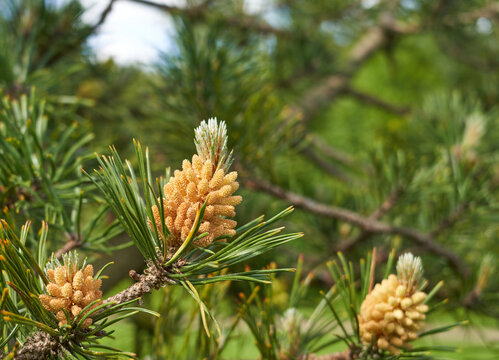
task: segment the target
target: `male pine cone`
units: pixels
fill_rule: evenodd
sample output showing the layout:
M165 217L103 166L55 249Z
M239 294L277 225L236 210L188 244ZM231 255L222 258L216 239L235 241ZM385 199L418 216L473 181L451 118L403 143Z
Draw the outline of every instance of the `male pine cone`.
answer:
M399 347L411 347L407 342L414 340L418 337L417 331L421 329L423 325L428 306L423 303L427 295L423 292L417 290L403 279L399 279L396 275L392 274L387 279L383 280L381 284L377 284L374 288L366 297L361 306L359 317L359 328L361 337L363 342L368 345L374 340L374 343L377 348L388 351L393 354L399 354Z
M231 162L231 156L227 148L227 136L225 123L210 118L207 124L204 120L195 132L196 136L195 141L198 154L192 157L192 163L184 159L181 170L175 170L174 175L164 187L164 193L163 206L164 210L163 219L157 206L152 207L155 224L161 239L167 242L167 246L171 249L179 248L187 238L195 222L197 211L207 202L203 218L196 236L204 233L208 233L194 242L196 246L205 247L209 245L217 238L225 235L234 236L237 223L230 218L235 216L235 206L242 202L242 197L232 195L239 187L237 180L237 172L227 172ZM163 233L163 220L171 234L170 239L165 239ZM149 221L151 228L153 223Z
M235 232L236 221L227 218L235 216L234 207L242 201L241 196L232 196L240 185L235 181L237 177L237 172L231 172L227 174L220 168L214 172L214 167L210 160L203 162L198 155L194 155L191 162L184 160L182 166L182 170L176 170L174 175L164 187L165 198L163 199L164 215L165 222L172 235L168 247L178 248L187 237L194 223L198 209L200 209L206 200L208 201L198 234L207 233L209 234L197 240L194 244L198 246L205 247L212 243L217 237L224 235L234 236ZM153 213L156 226L161 234L163 229L160 213L158 207L154 205Z
M82 270L78 270L76 265L68 266L58 266L53 269L47 269L47 275L50 281L46 288L50 295L43 294L38 296L45 309L55 314L60 326L67 324L67 318L64 309L69 314L71 322L77 317L85 307L94 301L100 299L102 295L100 289L102 280L93 278L93 265L88 265ZM84 329L92 324L92 318L86 318L82 326Z

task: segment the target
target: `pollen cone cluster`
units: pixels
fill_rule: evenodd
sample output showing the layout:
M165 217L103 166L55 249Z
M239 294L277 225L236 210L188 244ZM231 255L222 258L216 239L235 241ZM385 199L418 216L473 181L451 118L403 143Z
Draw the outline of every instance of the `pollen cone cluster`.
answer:
M93 265L88 265L82 270L78 270L76 265L69 266L65 265L46 270L50 282L46 287L49 296L45 294L38 296L45 309L55 314L59 322L59 326L67 324L68 320L64 311L65 309L69 315L71 321L81 313L82 309L94 301L100 299L103 293L100 291L101 283L101 279L94 279L93 274ZM92 324L92 318L87 318L81 327L86 328Z
M202 160L200 156L194 155L191 162L184 159L181 170L176 170L174 175L164 187L164 197L163 201L164 213L164 221L172 236L168 240L168 247L173 248L178 248L188 236L194 224L197 210L201 208L208 198L208 203L197 235L207 233L207 235L197 240L194 244L201 247L205 247L212 243L217 237L225 235L235 236L236 221L228 218L235 216L235 206L241 202L241 196L232 196L240 185L236 182L237 172L226 172L223 168L215 166L210 159ZM161 236L163 230L162 219L159 208L154 205L153 210L155 224Z
M399 348L410 348L408 342L414 340L418 337L417 332L424 326L425 314L428 310L428 306L423 303L426 298L426 293L417 290L417 283L422 273L422 268L415 271L410 267L401 267L399 259L398 276L392 274L380 284L376 284L374 288L366 297L361 306L359 317L359 328L362 341L368 345L372 343L379 349L386 350L393 354L399 354ZM411 256L401 259L414 263L415 259L419 261L416 265L420 267L420 259Z

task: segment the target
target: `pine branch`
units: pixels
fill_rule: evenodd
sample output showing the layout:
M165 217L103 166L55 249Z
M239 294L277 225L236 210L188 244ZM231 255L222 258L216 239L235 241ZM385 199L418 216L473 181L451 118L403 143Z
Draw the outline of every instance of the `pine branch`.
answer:
M445 218L436 226L434 230L431 231L429 235L431 237L435 237L441 234L442 232L451 227L456 223L464 212L468 209L471 204L468 202L459 204L453 212L449 216Z
M108 16L111 12L114 4L116 0L110 0L107 6L103 11L100 16L98 21L92 26L92 33L96 30L104 23Z
M152 292L153 289L158 289L168 284L173 284L177 283L168 277L168 272L160 265L156 265L150 260L146 262L148 265L143 274L139 274L134 270L130 270L129 275L135 282L134 284L115 295L105 300L104 303L112 303L121 304L133 300L141 298L145 295Z
M338 207L326 205L309 198L303 196L283 189L275 185L259 179L242 178L246 187L253 190L262 191L287 201L291 203L295 206L316 214L341 220L354 224L368 231L379 232L385 232L391 228L386 225L362 216L350 210Z
M394 35L409 35L418 33L427 28L429 24L402 24L394 19L391 11L385 11L380 16L377 24L367 30L353 46L347 56L346 65L336 73L329 76L321 83L304 94L300 101L286 110L285 122L288 123L298 119L306 125L312 118L341 94L350 90L350 81L360 68L364 64L378 51L383 48ZM450 25L456 25L472 22L481 17L494 19L499 17L499 6L492 4L481 9L453 17L445 21ZM351 95L361 96L365 101L405 114L407 110L397 109L375 100L371 97L362 96L359 92Z
M347 62L345 67L341 71L326 78L322 83L308 91L299 102L287 110L285 122L289 123L297 119L306 124L320 111L329 104L349 86L350 80L361 66L386 44L389 38L389 34L394 33L402 34L415 32L415 29L410 31L405 31L399 26L395 26L395 22L389 14L385 13L380 19L379 23L367 30L364 34L353 46L347 56Z
M369 219L374 220L378 220L395 206L398 200L403 193L403 187L397 187L387 198L378 209L375 210L369 217ZM341 243L336 246L334 252L346 252L359 243L368 239L374 233L364 230L355 237Z
M345 95L350 95L355 98L365 103L399 115L406 115L410 113L410 109L407 107L402 107L392 104L374 96L360 91L356 90L349 86L347 86L344 91Z
M46 333L41 331L37 331L28 337L24 344L17 351L15 357L16 360L32 360L47 359L55 357L59 353L61 346L59 341L55 339L50 335Z
M212 1L205 1L199 5L195 6L188 6L183 8L179 7L162 4L153 1L145 0L127 0L129 1L148 6L167 12L173 15L182 15L186 16L192 20L200 20L204 18L203 11L206 7Z
M349 166L353 164L353 161L350 155L346 153L341 150L332 147L319 137L311 133L306 134L305 139L315 146L321 153L334 160Z
M98 21L93 25L88 28L88 30L83 32L79 40L74 42L62 52L58 52L47 61L46 65L47 67L52 65L70 53L74 52L81 48L82 44L86 41L86 39L97 31L100 26L104 23L108 16L111 12L113 5L116 0L110 0L108 5L103 11L100 16Z
M268 283L271 275L278 272L287 272L293 269L273 269L251 270L235 273L213 274L217 271L247 260L284 243L299 238L302 234L280 234L283 227L266 231L267 227L293 211L291 207L266 220L262 216L236 230L231 234L225 234L226 238L235 237L222 248L219 242L212 246L216 251L210 250L209 255L191 246L198 235L202 238L208 234L199 232L208 202L207 198L197 211L189 232L180 245L173 245L165 239L166 232L153 227L147 219L155 219L151 201L159 202L157 193L146 184L151 184L148 150L144 152L139 143L134 143L139 164L140 178L144 192L140 190L138 179L129 162L123 163L117 152L113 148L111 157L98 157L100 169L95 171L99 180L91 178L98 188L102 190L116 214L122 217L122 223L145 257L147 267L142 275L132 270L128 273L135 283L119 293L104 300L100 300L96 292L92 292L96 307L92 308L93 313L84 313L96 326L92 333L102 330L108 317L119 311L126 310L123 307L151 292L167 285L179 284L185 287L201 306L202 302L194 286L229 280L241 280ZM211 171L212 167L221 167L217 173L223 175L223 169L230 166L231 154L228 150L225 123L218 124L216 119L210 119L207 123L203 121L195 131L195 143L198 151L197 158L204 166L205 171ZM54 351L58 355L79 350L81 344L89 340L85 338L80 341L70 342L59 328L51 328L39 322L39 331L33 334L20 349L21 359L45 358ZM70 332L72 337L78 337L82 335L80 327L84 319L73 318L71 322ZM235 177L223 178L233 185ZM106 333L95 334L100 338ZM44 335L40 331L48 333L51 337ZM49 305L55 299L49 298ZM160 239L159 230L164 237ZM159 179L158 186L161 190L161 184ZM201 311L207 311L202 305ZM215 164L209 159L216 159ZM2 260L6 258L2 253Z
M307 146L300 149L300 153L305 156L310 160L316 165L330 175L344 182L351 181L350 177L343 171L337 167L333 165L321 157L315 152L311 146Z
M327 205L306 197L283 189L275 185L259 179L251 179L242 177L242 181L246 187L253 190L262 191L287 201L297 207L318 215L338 219L359 226L363 231L375 234L385 234L400 235L417 243L425 249L435 254L443 257L463 279L469 278L470 274L468 267L460 257L454 252L435 242L432 236L411 228L394 226L377 220L368 218L350 210L338 207Z
M447 17L444 22L448 25L454 26L460 24L469 24L475 22L479 18L487 18L493 20L499 20L499 3L495 2L491 2L483 7L478 9L467 12L462 13L455 16Z
M60 260L61 260L64 254L76 249L80 246L81 242L81 238L78 235L74 234L66 234L67 238L67 239L66 243L55 252L55 257Z
M257 270L221 275L209 278L200 279L198 275L205 275L216 271L215 263L222 269L228 266L250 258L271 249L279 244L302 236L299 234L289 237L277 235L281 229L277 229L261 234L266 227L292 211L293 210L289 208L266 221L262 221L245 232L245 236L253 231L253 235L239 237L222 250L205 259L206 265L201 259L196 262L187 264L185 260L181 258L173 262L176 253L166 255L170 261L166 261L159 252L156 259L146 260L147 266L143 274L137 274L133 269L128 273L135 283L119 293L102 301L103 307L91 316L98 315L109 310L109 308L119 305L126 305L133 300L140 299L145 295L164 286L182 283L190 278L191 284L198 284L211 283L215 281L236 280L267 282L267 277L272 273L283 271L290 271L290 269L271 269ZM64 343L62 339L55 338L41 331L37 331L31 335L19 350L16 359L25 360L48 358L46 354L61 353L67 345L68 349L71 344ZM242 244L246 248L247 253L239 251ZM106 333L101 333L96 336L104 336ZM270 242L265 244L265 238Z
M290 37L294 35L291 32L284 29L280 29L273 27L263 20L256 16L252 16L247 14L237 14L237 16L226 16L219 14L213 16L210 11L207 11L207 7L211 1L206 1L197 6L181 8L164 4L160 4L153 1L145 0L128 0L133 2L153 7L164 11L174 15L180 15L185 16L190 20L198 22L213 20L222 24L244 31L254 31L261 34L270 35L274 35L282 37Z

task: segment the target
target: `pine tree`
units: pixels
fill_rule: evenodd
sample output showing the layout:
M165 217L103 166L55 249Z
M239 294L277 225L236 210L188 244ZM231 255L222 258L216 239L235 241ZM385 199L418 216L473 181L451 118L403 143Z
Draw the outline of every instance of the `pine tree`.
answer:
M101 359L110 358L189 359L253 358L286 360L431 358L441 351L454 351L453 346L430 346L425 337L486 317L497 320L497 283L493 276L497 260L498 130L495 79L498 73L496 35L499 6L496 1L270 1L259 14L249 10L247 1L190 1L182 7L149 0L129 0L169 16L174 21L176 49L149 68L98 61L87 43L121 1L109 0L95 24L83 23L80 1L10 0L0 3L0 262L1 278L0 355L7 359ZM136 344L127 351L113 332L132 325ZM442 308L459 321L434 325ZM120 259L140 256L141 269ZM122 285L127 271L132 282ZM107 263L112 254L119 260Z

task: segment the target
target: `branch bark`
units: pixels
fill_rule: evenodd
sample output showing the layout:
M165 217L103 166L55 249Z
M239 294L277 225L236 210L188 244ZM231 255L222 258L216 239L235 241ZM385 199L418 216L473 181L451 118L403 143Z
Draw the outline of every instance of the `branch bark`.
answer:
M311 143L314 146L322 153L328 157L349 166L353 164L353 160L351 156L347 153L346 153L341 150L332 147L319 137L313 134L310 133L306 134L305 139Z
M55 357L58 355L61 349L61 346L58 340L53 338L52 336L46 333L41 331L37 331L28 337L25 342L19 350L17 350L14 359L19 360L32 360L47 359Z
M224 24L244 31L249 30L255 31L262 34L279 36L284 37L291 37L293 34L289 31L273 27L263 20L258 17L245 14L243 16L221 17L216 17L216 20ZM137 3L153 7L164 11L174 15L182 15L193 21L198 21L209 20L211 15L209 11L205 11L210 2L211 1L204 1L201 5L190 7L179 7L156 3L156 2L148 0L127 0Z
M92 32L94 32L96 30L104 23L108 16L111 12L114 4L116 0L110 0L107 6L103 11L100 16L98 21L94 24L92 28Z
M368 218L350 210L338 207L327 205L306 197L283 189L277 186L262 180L252 179L242 177L242 182L248 188L253 190L262 191L287 201L296 207L304 209L312 213L323 216L338 219L355 225L361 227L363 231L375 234L381 233L385 234L400 235L415 242L425 249L435 254L443 257L463 279L469 278L470 274L468 267L460 257L454 252L435 242L432 234L425 234L417 230L405 227L394 226L377 220Z
M300 149L300 153L304 155L316 165L330 175L344 182L350 181L350 177L343 171L329 162L325 160L316 153L311 146L307 146Z
M332 102L340 93L349 87L350 80L356 72L365 62L371 58L374 53L385 45L389 38L389 34L394 33L408 33L400 26L396 26L394 21L390 14L385 14L382 15L378 24L368 29L365 33L353 46L347 56L347 62L345 67L342 71L332 75L325 79L322 83L308 91L299 102L286 110L285 119L286 122L291 122L297 119L306 124L321 110L328 104Z
M64 254L73 250L79 247L81 243L81 239L78 235L74 234L67 234L67 240L65 244L55 252L55 257L60 260Z
M438 236L439 235L445 230L449 228L455 224L463 213L468 209L471 204L468 201L467 203L463 203L459 204L453 212L447 217L442 220L435 228L435 229L430 232L429 236L434 237Z
M79 40L73 43L62 52L61 51L57 52L51 57L46 62L45 66L49 66L54 64L69 53L73 52L81 48L82 45L90 35L91 35L104 23L108 16L111 12L113 5L116 0L109 0L107 7L103 11L100 16L98 21L92 26L88 28L88 30L83 33Z
M158 289L168 284L174 284L175 282L170 279L166 270L162 266L156 265L150 260L146 263L149 264L143 274L139 274L134 270L130 270L129 275L135 282L131 286L117 294L105 300L104 303L112 303L121 304L136 299L140 298L146 294L150 293L154 289Z
M499 19L499 3L495 2L492 2L487 5L481 8L467 12L462 13L457 15L446 17L444 23L451 26L459 24L467 24L472 23L479 18L486 18L490 19L495 20Z
M397 187L388 197L382 204L379 208L374 211L369 217L370 220L377 220L379 219L395 206L403 191L402 187ZM346 252L359 243L368 239L374 233L363 230L360 234L346 241L339 244L335 247L335 252Z
M367 104L375 106L387 111L400 115L406 115L410 113L410 109L407 107L401 107L387 102L372 95L364 93L354 89L348 85L344 91L345 94L350 95L355 98Z

